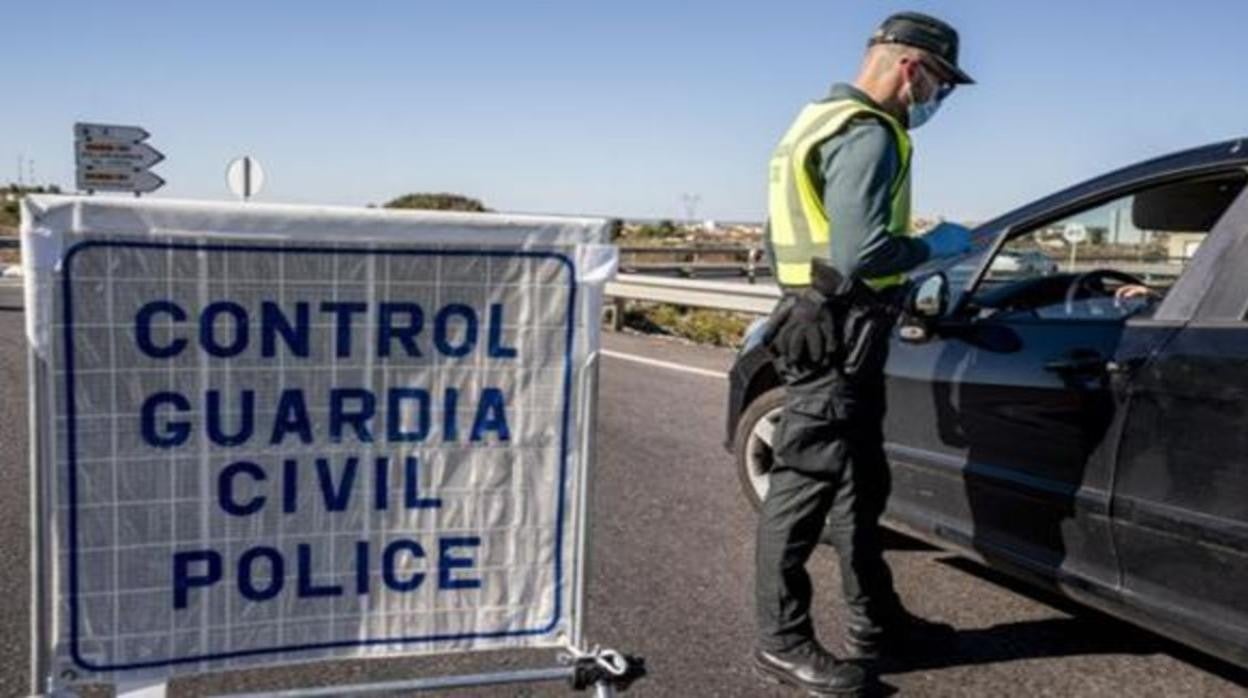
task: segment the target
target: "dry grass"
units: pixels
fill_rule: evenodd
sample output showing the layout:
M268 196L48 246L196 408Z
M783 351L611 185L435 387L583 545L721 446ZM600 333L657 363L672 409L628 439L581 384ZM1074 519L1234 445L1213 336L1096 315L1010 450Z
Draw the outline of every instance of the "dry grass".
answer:
M681 337L697 343L728 347L739 345L744 333L752 319L750 315L715 310L689 309L667 304L632 303L624 314L624 325L632 329L653 334L666 334Z

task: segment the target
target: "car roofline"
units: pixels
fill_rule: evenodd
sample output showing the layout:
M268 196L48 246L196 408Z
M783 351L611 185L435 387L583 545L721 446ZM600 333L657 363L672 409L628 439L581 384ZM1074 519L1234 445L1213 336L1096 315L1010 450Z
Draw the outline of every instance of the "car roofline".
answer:
M1137 182L1204 171L1248 166L1248 136L1171 153L1132 164L1086 180L1035 200L981 224L976 228L984 230L1002 230L1043 215L1047 212L1104 192L1130 187Z

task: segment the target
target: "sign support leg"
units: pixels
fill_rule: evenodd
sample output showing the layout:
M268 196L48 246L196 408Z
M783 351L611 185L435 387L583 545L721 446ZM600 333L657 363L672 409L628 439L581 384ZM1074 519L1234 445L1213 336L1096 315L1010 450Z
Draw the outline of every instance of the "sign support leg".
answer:
M41 455L48 452L47 436L42 425L46 423L46 407L38 389L48 379L45 364L37 358L34 349L27 349L27 371L30 437L34 442L29 444L30 500L31 617L30 694L34 696L44 695L49 689L49 674L52 665L49 649L52 630L48 583L49 562L46 557L49 514L45 508L47 483L45 471L41 466Z

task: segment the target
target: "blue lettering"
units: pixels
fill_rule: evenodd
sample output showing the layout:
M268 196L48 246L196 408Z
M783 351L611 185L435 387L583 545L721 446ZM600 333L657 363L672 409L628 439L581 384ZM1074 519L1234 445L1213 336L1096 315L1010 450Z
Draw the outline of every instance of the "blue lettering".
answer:
M137 313L135 320L136 342L141 351L148 356L154 358L168 358L176 356L182 352L187 345L187 339L178 337L165 346L158 346L152 341L151 332L152 316L158 313L168 313L174 322L184 322L187 318L185 311L179 306L171 301L163 300L146 303Z
M503 345L502 334L504 325L502 304L496 303L490 306L489 336L488 343L488 355L493 358L515 358L517 354L516 348Z
M368 566L369 560L369 545L368 541L357 541L355 545L356 553L356 590L357 594L369 594L370 578Z
M214 356L224 358L236 356L244 351L248 342L248 317L245 309L236 303L228 301L218 301L207 305L201 314L199 329L201 347ZM218 342L215 329L217 317L222 314L230 316L233 321L233 338L231 342L224 345Z
M283 495L283 513L294 513L297 508L297 497L298 463L297 459L285 459L283 462L283 481L282 485Z
M405 457L405 508L412 509L437 508L442 507L442 500L438 498L421 498L419 490L419 460L417 456L409 455Z
M483 388L481 399L478 405L470 439L473 443L482 441L487 431L495 431L500 441L505 442L510 440L509 429L505 412L505 396L501 389L494 387Z
M245 442L252 436L254 417L254 391L250 390L241 391L240 424L238 431L232 435L224 434L222 426L221 404L220 390L208 390L207 395L207 413L206 417L208 434L211 441L215 444L222 446L235 446Z
M320 486L324 502L327 510L333 512L345 511L353 488L358 464L358 457L347 457L341 479L335 488L329 458L317 458L316 463L318 482Z
M374 505L376 510L381 511L387 510L389 490L388 484L389 468L390 462L388 457L377 457L375 460L374 483Z
M276 338L280 334L290 352L296 356L309 357L310 319L310 308L307 302L296 302L295 307L296 321L293 326L277 304L266 300L261 307L262 357L269 358L276 356Z
M443 441L448 443L458 440L458 401L459 393L458 389L448 387L445 392L444 408Z
M392 341L397 338L408 356L419 357L421 354L414 339L423 327L423 315L421 307L414 303L380 303L377 341L379 357L390 357ZM407 314L407 324L397 328L394 324L394 315Z
M453 570L471 568L475 565L475 559L471 557L457 557L452 554L452 549L462 547L480 547L480 537L458 537L444 538L439 541L439 590L456 589L474 589L482 587L482 581L478 578L460 578L453 575Z
M155 412L163 404L169 404L178 412L188 412L192 409L189 400L183 395L173 392L159 392L147 397L141 409L141 430L144 440L151 446L162 448L171 448L187 443L191 433L191 424L185 421L168 421L164 423L163 433L157 431Z
M337 388L330 391L330 440L336 443L342 441L343 429L344 425L351 425L355 430L358 440L364 443L370 443L374 440L368 423L375 414L375 397L372 392L358 388ZM360 404L359 411L348 412L345 406L346 400L358 400Z
M423 548L415 541L402 539L391 542L385 549L383 555L383 581L392 591L405 592L417 589L425 578L425 574L417 572L405 581L398 578L398 566L395 560L401 552L406 551L416 558L424 558Z
M351 356L352 334L352 315L361 314L367 311L367 304L363 302L322 302L320 308L321 312L334 313L336 325L336 357L345 358Z
M256 482L264 482L267 477L265 471L254 463L246 461L239 461L229 465L220 472L218 478L218 500L221 508L226 512L235 516L245 516L256 513L263 508L266 498L261 495L255 495L245 503L241 503L235 498L234 485L235 477L240 474L246 474Z
M173 579L174 609L184 609L188 607L189 591L193 588L211 586L222 579L222 559L218 552L211 550L198 550L175 553L173 557ZM205 568L193 575L190 568L196 564L202 564Z
M476 344L478 331L478 320L475 312L469 305L457 304L449 304L438 311L435 321L435 344L440 352L446 356L457 357L467 355ZM465 329L463 338L458 346L451 345L449 338L449 327L451 320L456 314L463 319Z
M249 600L258 602L266 601L273 598L281 591L284 581L284 563L279 551L273 548L263 546L250 549L243 553L239 560L238 575L238 583L239 589L243 596ZM255 579L255 562L261 559L267 559L269 563L268 583L267 587L257 586Z
M296 389L284 389L281 394L276 411L273 428L270 439L270 444L281 444L287 434L293 432L298 435L302 443L307 444L313 441L311 424L302 390Z
M311 565L311 545L304 543L297 545L297 567L298 595L305 598L343 596L343 586L331 584L319 586L315 586L312 578Z
M393 388L388 391L387 402L387 436L390 442L402 442L421 441L425 439L429 431L430 415L430 397L427 390L416 388ZM402 430L403 404L404 400L413 400L417 401L416 426L411 432Z

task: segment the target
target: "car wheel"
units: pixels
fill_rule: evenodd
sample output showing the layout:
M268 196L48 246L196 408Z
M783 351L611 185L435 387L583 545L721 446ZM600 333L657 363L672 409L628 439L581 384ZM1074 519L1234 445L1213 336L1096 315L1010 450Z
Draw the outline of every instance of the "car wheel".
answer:
M749 405L738 420L733 447L740 481L745 496L757 510L767 492L769 474L773 464L772 440L779 420L784 400L784 388L776 387L762 394Z

